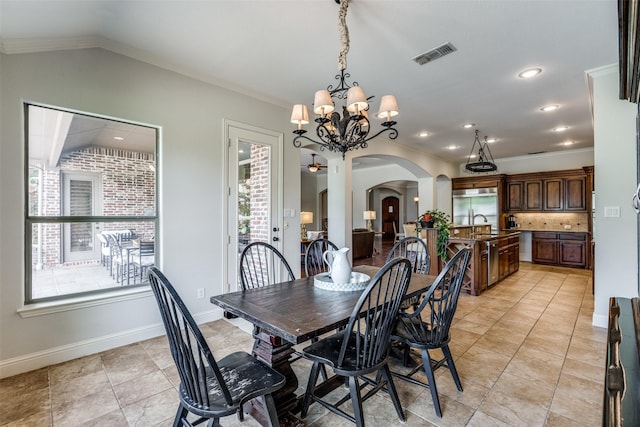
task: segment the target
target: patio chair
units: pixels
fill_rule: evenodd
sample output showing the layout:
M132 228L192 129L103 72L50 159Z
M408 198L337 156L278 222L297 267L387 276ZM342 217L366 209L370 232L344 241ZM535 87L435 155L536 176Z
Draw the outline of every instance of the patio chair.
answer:
M306 277L309 277L328 271L328 267L323 258L323 253L327 250L338 250L338 248L335 244L328 240L323 238L320 238L313 241L307 246L304 259L305 271Z
M109 247L109 243L106 236L102 233L97 233L96 236L99 241L100 241L101 245L101 265L109 268L111 275L111 251Z
M253 242L246 247L242 252L240 259L240 281L242 290L246 290L265 286L285 281L295 280L295 277L289 265L283 256L276 248L265 242Z
M110 250L111 266L110 271L111 275L117 282L124 286L125 275L127 280L127 285L129 282L129 276L130 272L129 267L128 252L123 250L119 241L111 234L106 234Z
M217 361L194 319L168 279L155 267L149 267L149 281L159 308L169 342L170 349L180 378L179 395L180 402L174 421L173 426L191 426L209 420L208 426L220 426L218 419L236 413L240 421L243 421L243 405L252 399L260 399L268 414L268 421L271 426L280 426L272 394L283 387L285 383L285 377L251 355L243 351L232 353ZM196 415L199 419L187 421L189 413Z
M363 402L380 390L384 390L389 393L399 418L404 422L405 418L387 361L389 352L390 335L396 320L400 304L406 293L411 275L411 264L407 259L395 258L378 271L360 297L353 310L346 328L337 334L321 339L303 350L305 357L313 361L306 392L301 411L302 418L306 417L309 406L312 402L317 402L334 413L356 423L358 427L364 426ZM331 403L314 394L321 366L329 365L337 375L348 377L349 393L335 403ZM340 406L351 399L353 410L353 416L342 410ZM367 386L371 387L363 397L360 391ZM375 372L375 376L369 375Z
M449 347L450 337L450 328L455 313L465 271L469 262L470 248L463 248L453 256L443 269L431 286L417 309L411 313L400 313L391 338L421 352L422 362L406 374L392 373L397 377L414 384L429 388L437 416L442 418L442 413L435 380L434 371L442 367L447 368L450 372L458 390L463 390ZM444 356L441 360L432 360L429 350L440 349ZM423 368L427 378L427 384L412 377Z
M137 248L132 254L130 262L134 267L133 275L142 282L144 275L149 267L153 266L155 263L155 241L144 241L140 240Z

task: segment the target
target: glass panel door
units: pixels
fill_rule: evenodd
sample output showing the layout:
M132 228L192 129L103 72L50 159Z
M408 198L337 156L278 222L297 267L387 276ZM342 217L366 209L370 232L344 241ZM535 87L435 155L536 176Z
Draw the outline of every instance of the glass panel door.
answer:
M227 291L234 291L239 289L238 269L240 256L243 250L248 244L258 241L267 242L282 251L280 215L281 185L279 164L281 135L239 124L228 126L229 138L229 173L228 236Z

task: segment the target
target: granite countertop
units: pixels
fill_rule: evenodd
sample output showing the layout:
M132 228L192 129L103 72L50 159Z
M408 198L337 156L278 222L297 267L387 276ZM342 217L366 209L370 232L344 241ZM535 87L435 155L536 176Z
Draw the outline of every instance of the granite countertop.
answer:
M568 229L532 229L522 228L518 227L516 231L527 232L546 232L567 233L589 233L588 231L576 229L572 229L566 230Z
M449 240L453 242L460 241L483 241L499 239L499 238L517 236L520 234L520 230L517 231L513 230L502 230L497 233L485 234L477 234L474 236L466 238L456 237L450 236Z

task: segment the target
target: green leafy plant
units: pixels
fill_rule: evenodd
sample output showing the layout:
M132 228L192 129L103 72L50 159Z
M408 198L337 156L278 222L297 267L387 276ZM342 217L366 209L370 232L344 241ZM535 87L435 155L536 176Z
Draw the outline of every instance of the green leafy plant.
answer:
M446 213L437 209L428 210L417 218L418 225L422 222L428 222L433 221L433 227L438 230L436 244L437 252L437 256L441 258L445 262L447 258L447 251L446 251L448 244L450 235L449 231L449 227L451 220L449 214Z

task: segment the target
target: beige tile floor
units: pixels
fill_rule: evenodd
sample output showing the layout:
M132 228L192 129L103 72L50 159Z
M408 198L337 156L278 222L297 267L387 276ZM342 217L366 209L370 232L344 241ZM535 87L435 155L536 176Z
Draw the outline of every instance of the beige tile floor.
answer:
M477 298L462 294L454 322L451 347L465 390L458 393L447 371L437 373L437 381L444 418L435 415L428 390L396 380L409 426L597 426L601 424L602 396L606 331L591 326L593 301L589 271L545 267L522 263L520 271ZM8 378L0 381L0 426L170 426L177 407L177 377L164 336ZM200 327L217 357L238 350L250 351L253 342L250 335L223 319ZM387 396L381 393L364 403L367 426L401 425ZM346 426L350 423L313 404L305 422L312 426ZM293 364L303 387L306 382L309 364L303 361ZM222 420L225 426L240 425L235 416ZM253 419L247 418L242 425L258 426Z

